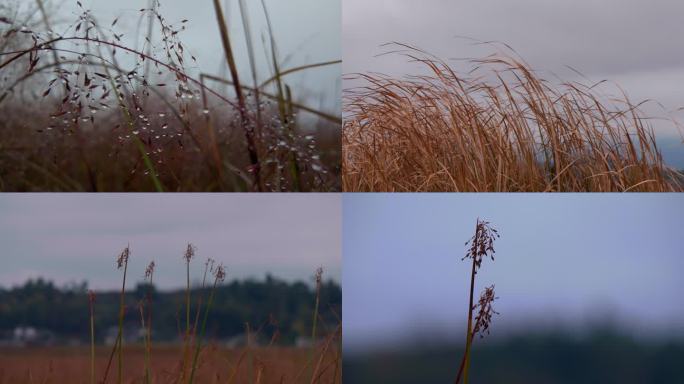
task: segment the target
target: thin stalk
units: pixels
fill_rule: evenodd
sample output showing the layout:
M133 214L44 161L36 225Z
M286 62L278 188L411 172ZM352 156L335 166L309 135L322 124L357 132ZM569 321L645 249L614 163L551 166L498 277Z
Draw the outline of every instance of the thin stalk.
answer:
M316 292L314 309L312 323L312 343L309 360L311 363L311 383L314 379L315 370L313 368L313 364L316 348L316 340L317 322L319 309L320 299L320 292L322 277L322 267L317 270L315 277L316 279Z
M182 378L186 377L187 373L187 367L191 341L190 314L190 261L191 257L186 257L186 304L185 302L186 310L186 325L184 341L183 366L183 371Z
M148 14L147 33L147 56L152 56L152 44L154 29L153 30L154 25L155 15L157 7L157 0L148 0L148 8L149 16ZM151 62L146 60L145 65L144 74L144 78L149 81L149 77Z
M473 303L474 301L474 287L476 271L476 259L477 258L473 257L472 262L472 266L470 288L469 302L468 317L467 334L465 354L465 364L463 372L463 383L466 384L468 383L468 378L470 359L470 355L473 335L472 332ZM479 232L479 225L476 225L475 241L477 241ZM477 244L474 245L477 247Z
M186 335L189 335L190 331L190 269L189 264L190 266L190 261L188 260L186 264Z
M91 384L95 384L95 348L94 313L94 297L91 291L89 300L90 308L90 325L91 347L91 367L90 365L91 373Z
M259 157L254 138L254 133L247 114L246 104L242 90L228 32L228 29L221 5L219 0L214 0L213 2L225 55L238 100L238 107L247 143L250 161L254 178L254 189L260 192L264 189L261 184L260 167Z
M118 373L117 380L119 384L123 383L123 324L125 313L125 286L127 270L127 257L124 261L124 270L122 288L120 298L119 324L118 339L118 350L117 357Z
M455 384L459 384L459 383L461 380L463 373L466 361L466 355L465 352L461 360L457 377L455 381ZM471 335L471 344L474 339L474 335Z
M261 138L261 117L260 98L257 75L256 60L254 50L254 43L252 38L251 27L247 6L244 0L239 0L239 4L243 25L251 70L254 89L254 99L256 107L256 117L257 137Z
M146 365L145 372L145 380L146 384L151 384L151 332L152 310L152 297L151 291L153 288L153 278L154 262L148 267L149 275L149 283L150 285L146 296L147 308L147 322L146 333L145 364ZM143 327L145 328L144 318L143 316Z
M52 30L47 13L46 9L45 8L43 0L36 0L38 6L40 10L41 15L47 31L51 31ZM58 52L54 50L52 52L54 62L59 70L61 70L61 67Z
M145 334L144 339L145 354L144 369L144 378L146 384L149 384L149 357L147 353L148 348L148 343L149 343L147 334ZM142 301L139 304L139 309L141 320L141 326L143 329L147 329L147 325L145 321L144 304Z
M208 316L212 305L215 292L219 279L218 275L215 280L208 299L207 304L202 322L201 329L196 341L195 351L194 353L192 367L189 379L188 384L192 384L193 382L200 350L203 336L205 332Z
M252 350L251 345L251 341L252 337L249 323L247 322L245 325L246 339L247 337L246 344L246 348L248 364L248 383L253 384L253 372L254 366Z
M320 111L297 102L291 101L290 104L296 109L308 112L321 118L337 124L341 124L343 120L339 117ZM216 76L208 74L202 74L201 76L204 78L224 84L233 85L233 82L223 78ZM278 101L279 97L275 95L262 91L260 91L260 95L272 100ZM242 89L249 91L254 91L254 88L247 86L242 85Z
M288 105L291 105L291 95L289 89L282 81L282 77L278 61L277 45L275 41L274 34L269 14L264 0L262 0L262 5L267 24L271 47L271 55L275 81L277 88L277 95L278 108L282 124L289 139L294 141L294 135L292 113L288 113ZM299 168L296 152L292 150L289 155L290 171L293 182L292 181L294 191L301 191L301 185Z
M103 378L100 383L105 383L107 382L108 374L110 370L113 360L115 354L117 350L119 343L119 339L117 335L117 338L110 354Z

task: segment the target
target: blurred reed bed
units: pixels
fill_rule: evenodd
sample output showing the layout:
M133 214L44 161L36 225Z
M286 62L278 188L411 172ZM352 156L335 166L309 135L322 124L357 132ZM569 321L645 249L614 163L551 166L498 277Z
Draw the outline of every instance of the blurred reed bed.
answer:
M512 50L470 61L471 70L461 75L447 62L409 45L392 42L389 54L422 65L428 74L398 78L376 73L353 74L347 80L357 82L355 87L344 90L342 182L344 191L516 191L595 192L628 191L659 192L684 190L684 175L666 165L656 144L656 135L648 119L640 109L643 103L633 104L624 93L617 98L602 95L597 88L598 84L586 85L575 82L552 83L540 77Z
M55 33L57 21L48 18L57 3L36 0L34 8L19 8L11 2L1 3L3 16L0 20L0 109L5 117L0 126L0 190L13 191L334 191L340 189L340 116L306 104L308 90L291 88L286 78L291 74L340 64L335 60L283 69L277 48L277 36L271 25L266 3L238 1L245 36L231 35L222 5L218 0L213 2L222 50L231 76L226 78L208 73L195 74L198 62L180 38L189 20L168 21L161 12L163 0L149 0L146 8L139 9L139 26L147 24L147 31L133 47L126 44L117 26L119 19L103 22L77 1L81 13L72 24L60 22L60 34ZM272 74L268 79L259 79L256 72L256 52L247 6L260 8L268 22L267 40L264 49ZM238 37L246 40L252 77L250 81L240 78L233 46Z

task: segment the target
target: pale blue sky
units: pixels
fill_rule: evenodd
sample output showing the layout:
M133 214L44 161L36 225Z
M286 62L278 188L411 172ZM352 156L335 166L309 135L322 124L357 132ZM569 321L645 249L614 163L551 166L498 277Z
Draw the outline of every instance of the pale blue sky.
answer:
M199 280L204 261L210 257L225 264L228 272L227 279L262 278L269 272L283 279L309 281L318 266L324 266L326 277L340 281L341 261L341 196L337 194L100 194L0 194L0 201L0 286L6 287L23 283L27 278L44 277L61 284L86 280L95 288L113 288L120 284L120 275L115 266L116 255L129 243L131 247L130 282L141 281L147 263L154 258L157 265L155 280L163 288L183 286L185 277L182 255L188 242L197 245L197 259L194 264L194 276Z
M667 194L345 194L343 198L343 278L345 347L355 348L405 342L415 337L444 336L462 339L466 318L470 265L461 259L465 252L464 242L471 237L477 217L489 220L502 234L496 245L496 261L486 260L477 278L477 292L494 283L499 298L494 308L502 314L493 319L492 337L533 326L559 326L574 329L609 317L627 329L643 335L660 332L684 336L684 309L681 298L684 293L683 259L684 195Z

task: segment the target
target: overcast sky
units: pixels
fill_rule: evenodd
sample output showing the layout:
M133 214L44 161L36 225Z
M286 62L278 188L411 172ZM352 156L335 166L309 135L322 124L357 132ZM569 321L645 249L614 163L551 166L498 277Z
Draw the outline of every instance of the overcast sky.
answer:
M461 259L465 253L464 242L472 237L477 217L489 220L502 236L496 241L496 261L485 260L476 281L477 296L485 286L495 284L498 299L493 307L501 314L493 318L492 337L522 330L532 331L536 326L563 327L571 330L610 319L620 326L643 337L655 334L684 337L683 270L684 195L670 194L365 194L345 194L343 198L343 277L345 348L366 348L405 342L419 336L447 336L461 341L465 327L471 264Z
M391 74L415 73L416 68L397 56L377 58L372 57L384 51L379 45L394 41L415 45L444 59L477 57L496 52L495 47L474 47L470 41L455 36L464 36L481 41L495 40L509 44L534 68L551 80L554 74L566 80L579 79L566 65L578 70L594 82L606 79L619 84L634 102L652 98L663 104L669 112L684 106L684 52L682 44L684 33L684 2L668 0L586 0L564 1L532 0L373 0L344 0L343 5L343 73L375 71ZM684 168L684 150L671 125L657 124L668 161ZM646 108L646 113L663 115L654 103ZM684 121L684 113L680 112L675 114ZM607 88L614 93L616 88Z
M341 31L341 0L265 0L276 38L282 70L302 65L341 59L340 35ZM197 58L202 71L215 75L224 74L225 63L212 0L161 0L160 12L169 23L178 23L187 18L186 30L179 36L186 50ZM341 65L308 70L288 76L287 81L293 88L295 98L311 97L307 103L313 107L325 106L328 111L339 110L339 101ZM116 28L117 33L125 32L124 41L130 42L138 30L141 9L147 6L148 0L120 0L116 1L80 0L86 9L90 9L102 25L109 26L115 18L119 18ZM260 81L272 76L270 56L266 56L265 40L267 29L261 1L246 0L254 42ZM242 77L251 81L251 75L244 33L238 0L221 0L226 15L238 66ZM60 4L59 20L71 23L80 12L75 0L52 0L52 4ZM139 33L146 34L146 26ZM156 30L156 40L160 36ZM56 31L64 30L57 26Z
M87 280L93 288L116 288L120 283L120 274L115 265L116 256L129 242L131 247L130 282L141 281L146 265L153 259L156 263L155 280L161 288L178 287L185 283L183 256L187 242L192 242L197 248L197 259L193 265L193 275L199 280L204 261L209 257L224 263L228 272L227 279L253 277L261 279L268 273L283 279L310 281L318 265L324 268L326 277L340 281L341 263L341 197L337 194L162 194L1 194L0 199L0 286L7 287L23 283L30 277L45 277L60 284Z

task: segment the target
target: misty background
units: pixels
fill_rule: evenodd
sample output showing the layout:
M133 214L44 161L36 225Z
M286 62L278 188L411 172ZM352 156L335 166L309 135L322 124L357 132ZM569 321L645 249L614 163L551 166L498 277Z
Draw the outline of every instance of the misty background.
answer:
M684 307L680 298L684 290L681 228L684 224L684 195L668 194L348 194L343 197L343 289L344 365L345 379L355 383L441 383L454 381L463 353L466 329L471 262L462 259L466 251L465 243L474 233L477 217L490 221L502 236L495 242L495 260L485 259L476 277L475 301L486 286L495 285L494 314L488 335L474 340L471 374L472 382L541 383L547 384L594 383L672 383L684 380Z
M193 243L197 247L196 258L191 265L191 280L199 284L206 259L211 258L226 266L226 282L251 278L262 280L268 274L289 282L302 281L311 285L316 267L324 267L324 278L340 282L341 264L341 196L332 194L272 195L232 194L4 194L0 199L0 242L3 246L0 252L0 287L8 288L41 277L61 285L86 281L91 289L101 290L120 289L121 272L116 270L116 256L130 243L129 281L131 286L142 280L146 266L152 259L156 262L155 285L158 289L175 289L185 286L185 264L183 257L187 243Z
M583 195L485 194L348 194L343 197L343 245L344 271L343 275L345 350L352 352L391 348L433 341L461 343L465 331L471 263L461 260L466 250L464 244L473 234L477 217L490 221L502 236L495 244L496 260L484 260L476 281L476 298L486 285L494 284L498 298L493 307L501 314L494 317L490 335L484 341L522 332L556 329L578 332L605 323L643 339L684 338L684 307L680 302L684 290L681 228L684 224L684 197L674 194L625 195L605 194Z
M450 62L456 69L469 70L473 67L462 60L507 51L503 45L475 45L473 41L496 41L510 45L540 75L553 83L560 79L591 84L604 80L610 81L599 89L608 96L619 96L622 88L634 104L647 99L655 101L642 106L646 115L659 118L650 122L656 129L658 141L666 163L684 169L684 150L681 133L671 122L659 120L669 115L684 121L684 89L680 86L684 81L684 51L679 46L684 29L680 16L684 11L684 3L665 0L644 1L628 0L553 2L541 0L522 0L513 2L500 0L430 0L418 2L410 0L379 0L370 2L359 0L345 0L343 4L343 74L374 71L392 75L420 74L421 67L397 55L374 57L395 48L379 46L394 41L415 46Z

